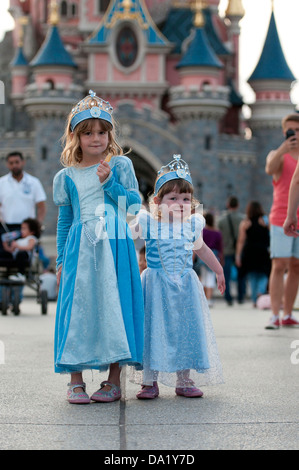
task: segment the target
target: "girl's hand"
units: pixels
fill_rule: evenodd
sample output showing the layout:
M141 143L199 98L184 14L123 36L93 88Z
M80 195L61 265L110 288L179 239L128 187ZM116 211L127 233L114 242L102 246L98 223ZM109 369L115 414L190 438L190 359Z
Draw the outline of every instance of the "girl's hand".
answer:
M57 287L59 288L61 276L62 266L60 266L57 271L56 273L57 283Z
M110 173L111 169L109 165L106 161L102 160L101 159L100 164L97 169L97 174L101 183L102 183L106 180Z
M223 272L220 274L216 274L217 284L218 289L222 296L224 294L226 286L225 285L225 280Z

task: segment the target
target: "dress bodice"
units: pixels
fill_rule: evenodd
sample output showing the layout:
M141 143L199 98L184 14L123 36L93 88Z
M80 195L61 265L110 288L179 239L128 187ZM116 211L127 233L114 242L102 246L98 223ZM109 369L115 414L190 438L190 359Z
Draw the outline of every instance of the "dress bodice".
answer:
M111 168L110 174L105 182L101 183L97 174L98 164L87 167L77 167L73 166L65 168L56 174L54 179L53 190L53 198L56 205L61 206L72 206L74 222L79 221L83 223L93 219L97 219L102 216L109 219L109 216L115 217L115 212L119 204L118 216L130 212L129 207L138 204L140 200L138 189L138 183L136 178L131 160L123 156L116 156L111 158L109 164Z
M97 216L104 215L104 191L96 173L98 164L84 168L80 168L72 167L67 170L67 175L71 180L76 189L78 206L76 209L76 204L72 204L75 220L80 218L81 222L85 222L96 217Z
M163 269L169 275L181 275L187 269L191 269L193 265L192 258L192 253L194 241L200 236L204 223L203 218L193 217L182 223L175 223L171 224L158 221L149 214L141 214L139 218L139 222L142 228L142 236L146 241L146 251L147 267L155 269Z

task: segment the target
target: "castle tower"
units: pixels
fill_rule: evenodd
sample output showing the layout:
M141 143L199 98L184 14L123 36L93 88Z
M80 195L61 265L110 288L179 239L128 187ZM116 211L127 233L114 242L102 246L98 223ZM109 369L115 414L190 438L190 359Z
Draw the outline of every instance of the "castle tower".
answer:
M18 108L22 107L26 85L28 80L29 66L28 62L24 54L23 47L23 41L24 31L22 27L27 21L27 17L21 17L19 20L20 28L20 35L17 48L16 49L15 55L10 65L11 69L11 76L12 84L11 97L13 101L15 106Z
M189 117L206 117L208 116L220 119L226 110L227 106L227 95L228 91L227 87L221 86L221 71L223 65L215 53L208 40L204 28L205 22L200 0L196 1L196 8L194 22L194 27L189 37L186 41L186 50L176 67L179 71L180 85L171 89L169 106L177 119ZM185 100L181 99L184 94Z
M283 137L281 129L281 120L286 115L295 112L295 108L290 99L290 91L291 85L295 78L286 61L281 45L277 29L274 12L272 7L270 22L264 46L259 60L256 67L248 80L256 95L256 102L251 106L252 114L250 121L250 125L253 135L257 142L256 150L257 152L257 173L253 193L259 198L263 197L266 211L270 207L272 199L272 193L271 178L265 175L265 160L267 155L271 149L276 148L281 144Z
M242 0L229 0L226 12L226 19L229 20L229 24L227 28L228 37L228 41L230 45L231 53L230 60L227 65L226 72L226 80L231 89L230 96L230 101L231 105L222 124L222 131L225 133L238 135L240 132L240 116L242 107L244 103L239 91L239 49L240 29L239 22L243 17L245 12L242 4Z
M221 72L223 65L215 53L208 40L204 28L204 17L201 1L196 1L195 6L194 27L189 37L186 41L186 50L177 66L179 72L180 84L170 88L169 108L177 121L177 132L181 139L184 157L192 169L192 176L196 190L203 204L207 207L216 206L219 196L216 181L218 177L219 165L217 153L219 138L219 123L229 107L229 87L223 85Z
M228 5L226 11L226 18L228 18L230 22L230 25L228 29L229 33L229 37L233 47L233 58L234 56L233 65L233 76L231 77L233 80L237 90L239 90L239 47L240 29L239 22L244 17L245 11L242 4L242 0L229 0Z
M88 54L88 75L85 88L90 88L106 98L115 106L119 100L132 100L138 108L146 105L153 109L159 109L161 98L168 86L165 76L165 58L172 46L157 28L152 19L143 0L112 0L104 17L94 34L87 40L83 46L84 51Z
M295 78L287 63L283 52L278 33L273 8L272 10L269 27L263 49L259 60L256 67L248 80L256 95L256 101L252 107L251 125L253 130L265 126L280 127L281 120L285 115L294 111L294 106L291 102L290 97L290 91L291 85Z
M74 73L76 66L70 54L65 48L60 36L58 28L59 19L58 10L58 5L55 0L51 0L49 19L49 28L45 39L40 49L30 63L33 76L33 83L27 86L26 93L25 103L28 113L35 117L56 116L61 117L65 117L73 103L81 96L82 88L74 85L73 80Z

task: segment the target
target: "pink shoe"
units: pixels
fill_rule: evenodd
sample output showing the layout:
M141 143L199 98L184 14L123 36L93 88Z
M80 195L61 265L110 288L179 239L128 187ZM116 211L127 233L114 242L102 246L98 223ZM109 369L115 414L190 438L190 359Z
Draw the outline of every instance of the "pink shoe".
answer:
M101 388L97 391L91 396L91 400L95 401L96 402L111 402L119 400L121 397L121 391L120 387L108 381L103 381L101 384ZM108 385L112 388L108 391L105 391L101 390L107 385Z
M86 388L86 384L84 383L75 384L69 383L68 386L69 388L67 392L67 399L69 403L74 404L90 404L90 400L89 396L85 393ZM74 388L75 390L77 388L82 388L84 392L74 392Z
M281 322L282 326L295 327L299 327L299 322L291 315L290 314L287 318L283 318Z
M136 395L136 397L139 399L153 399L159 396L159 390L157 382L153 382L153 386L148 386L144 385L143 384L141 389Z
M183 387L185 388L177 387L175 390L176 395L190 398L197 397L201 397L203 396L203 392L199 389L194 386L190 387Z

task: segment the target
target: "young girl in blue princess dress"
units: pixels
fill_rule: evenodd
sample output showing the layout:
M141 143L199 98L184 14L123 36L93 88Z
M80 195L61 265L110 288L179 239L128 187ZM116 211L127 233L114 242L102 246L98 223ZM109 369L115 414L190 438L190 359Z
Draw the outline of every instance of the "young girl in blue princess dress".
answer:
M199 397L204 394L197 386L223 382L221 364L219 358L207 301L201 284L193 268L192 261L193 250L216 274L218 288L222 295L226 289L222 267L213 253L203 242L201 234L205 223L201 215L192 213L194 209L193 187L188 165L178 156L174 156L174 160L160 170L156 183L152 204L155 210L151 213L141 212L138 217L138 223L132 227L133 236L137 235L146 240L146 250L147 268L142 274L142 280L145 308L145 336L142 387L136 397L140 399L151 399L159 396L158 380L162 383L175 387L175 394L186 397ZM136 371L134 381L138 382L138 373Z
M71 374L67 395L69 403L86 404L92 400L98 402L109 402L121 399L120 373L122 364L138 364L142 362L143 342L143 306L142 291L136 253L132 237L128 237L126 219L127 211L138 212L141 202L136 178L131 160L122 155L122 151L115 139L115 128L110 104L91 92L74 107L68 118L64 138L65 145L61 158L64 168L55 175L53 189L54 203L59 206L57 232L57 278L59 286L55 333L55 372ZM82 374L87 369L107 370L109 366L108 380L101 383L101 387L92 396L88 396Z

